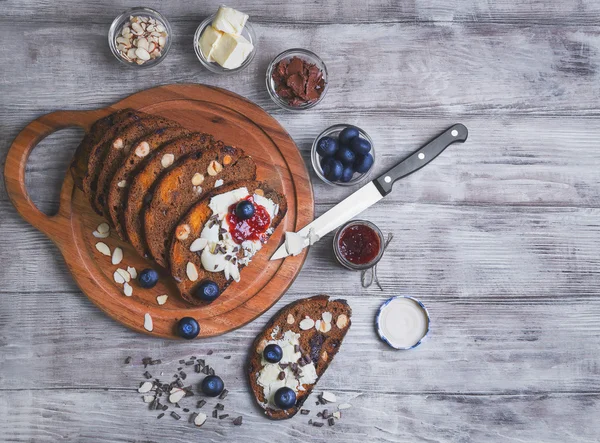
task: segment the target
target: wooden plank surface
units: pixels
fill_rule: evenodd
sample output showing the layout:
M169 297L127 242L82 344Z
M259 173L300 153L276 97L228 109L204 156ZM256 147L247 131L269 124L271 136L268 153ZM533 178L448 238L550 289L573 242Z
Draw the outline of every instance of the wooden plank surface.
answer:
M191 38L199 21L221 2L147 2L170 18L176 38L168 58L156 69L137 71L125 69L112 59L105 40L111 19L132 4L103 0L94 3L5 0L1 2L0 153L3 162L12 139L32 118L57 109L90 109L102 107L141 89L172 82L200 82L224 87L249 98L273 114L292 135L308 163L312 139L329 124L347 122L363 127L373 137L377 151L376 171L381 171L452 123L463 122L470 130L469 142L451 147L431 165L399 184L390 197L364 215L396 237L377 270L385 291L361 288L359 276L336 266L328 238L314 246L298 279L279 303L260 319L225 336L188 344L138 336L102 314L78 291L54 245L19 218L0 185L0 434L5 441L241 441L414 442L418 441L495 442L578 442L599 440L600 296L600 149L600 88L600 8L598 2L567 0L524 2L470 0L395 2L388 1L298 2L230 3L252 14L260 50L247 71L223 78L203 70L191 50ZM243 376L243 363L251 341L275 310L296 299L322 292L348 299L354 311L354 324L338 356L316 391L328 389L353 405L333 428L309 426L304 415L279 424L266 421L253 405ZM160 370L169 378L183 357L204 356L224 377L231 392L225 403L229 413L244 416L244 426L235 428L228 420L208 422L203 430L148 410L135 390L144 371L138 360L148 355L164 360ZM279 52L295 45L312 49L326 61L333 82L324 102L312 111L292 115L276 108L263 88L266 65ZM432 333L421 349L396 353L377 340L373 324L376 309L387 297L401 293L422 298L432 316ZM47 138L31 156L27 183L35 203L47 213L57 209L58 189L71 154L83 133L67 129ZM312 174L319 215L353 190L325 186ZM122 364L128 354L136 358L133 365ZM321 409L308 402L312 416Z

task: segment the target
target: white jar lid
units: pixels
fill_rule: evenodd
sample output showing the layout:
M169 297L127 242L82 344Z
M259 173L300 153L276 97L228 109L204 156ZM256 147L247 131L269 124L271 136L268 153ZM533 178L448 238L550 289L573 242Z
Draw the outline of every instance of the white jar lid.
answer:
M412 297L406 296L397 296L389 299L381 306L378 312L376 320L378 333L382 340L395 349L405 350L414 348L420 344L429 332L430 318L427 310L423 304L418 300Z

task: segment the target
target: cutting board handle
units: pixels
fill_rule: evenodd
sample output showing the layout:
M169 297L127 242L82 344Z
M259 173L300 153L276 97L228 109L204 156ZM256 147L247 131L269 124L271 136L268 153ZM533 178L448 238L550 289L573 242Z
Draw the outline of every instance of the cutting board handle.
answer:
M57 239L62 236L70 236L65 230L65 225L59 221L69 217L73 184L73 181L69 173L61 188L59 210L55 215L49 216L41 212L35 205L28 194L25 182L26 165L31 152L44 138L61 129L76 126L81 127L87 132L95 121L107 114L107 110L96 110L94 111L57 111L42 116L28 124L18 135L10 147L7 157L4 170L5 184L9 198L21 216L28 222L58 244Z

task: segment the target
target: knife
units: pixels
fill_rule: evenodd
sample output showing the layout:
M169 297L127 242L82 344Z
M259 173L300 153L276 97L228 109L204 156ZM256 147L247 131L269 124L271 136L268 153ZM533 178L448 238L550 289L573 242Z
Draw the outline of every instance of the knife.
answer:
M433 139L399 163L377 178L364 186L339 203L296 233L298 236L302 237L302 249L316 241L376 203L391 192L393 184L397 181L419 170L438 156L450 145L456 142L465 142L468 136L468 129L463 124L455 124ZM289 256L285 241L273 255L270 260L277 260Z

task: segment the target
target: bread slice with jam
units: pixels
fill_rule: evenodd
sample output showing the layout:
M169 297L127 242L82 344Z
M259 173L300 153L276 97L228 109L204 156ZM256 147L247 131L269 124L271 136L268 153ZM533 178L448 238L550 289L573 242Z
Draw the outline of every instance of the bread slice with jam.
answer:
M256 338L250 352L247 367L247 373L251 389L258 404L269 418L277 420L291 418L298 412L338 352L351 323L351 309L345 300L331 300L327 295L320 295L293 302L280 310L270 321L265 328ZM296 397L295 404L288 409L282 409L276 406L274 400L275 394L281 387L287 387L295 391ZM263 356L264 348L270 344L278 344L283 352L283 356L278 363L268 363Z
M241 181L223 186L215 190L193 206L177 225L171 244L169 263L171 271L182 297L191 304L199 305L207 303L197 296L196 291L204 282L213 282L218 286L220 295L234 281L241 281L240 272L268 240L287 212L287 203L284 196L271 188L266 183L255 181ZM254 215L249 220L239 220L231 215L238 203L244 200L252 201Z
M243 150L229 147L214 147L191 155L183 159L169 171L159 178L154 188L151 201L144 211L144 235L149 254L158 264L166 268L168 264L168 255L171 238L175 227L180 218L189 210L191 206L212 191L226 183L243 180L250 181L256 179L256 165L250 156L243 156Z

